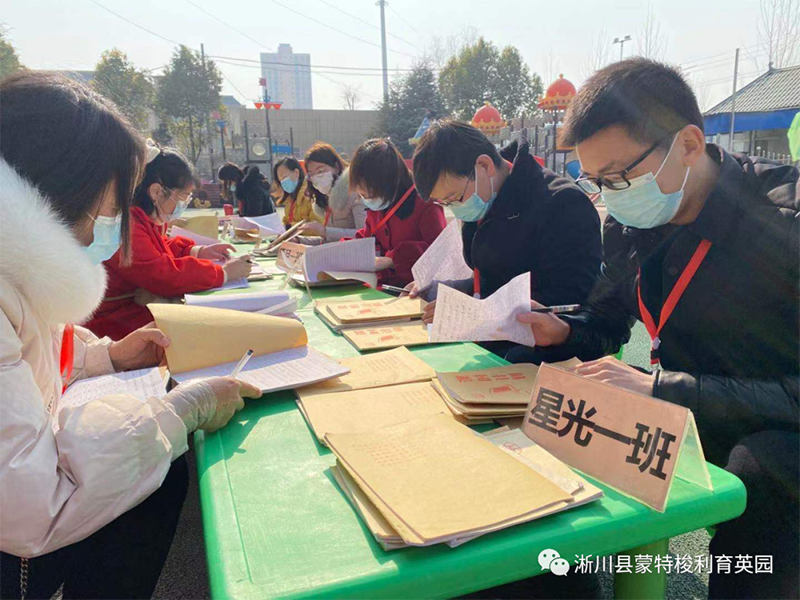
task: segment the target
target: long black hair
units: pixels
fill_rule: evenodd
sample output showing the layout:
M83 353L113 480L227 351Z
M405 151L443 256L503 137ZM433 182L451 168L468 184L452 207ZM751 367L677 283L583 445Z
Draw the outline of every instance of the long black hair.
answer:
M298 184L294 192L288 195L291 196L293 200L296 200L299 191L305 179L305 175L304 170L298 160L292 156L286 156L278 161L273 168L273 185L277 185L282 196L287 195L280 182L278 175L278 168L282 166L291 171L298 170L299 172Z
M96 215L104 194L113 184L116 194L117 207L121 218L121 249L123 261L128 261L130 253L130 230L129 209L144 167L145 141L113 104L84 85L52 72L24 70L8 76L0 85L0 156L22 176L38 188L64 223L73 228L89 215Z
M159 153L151 162L146 165L144 177L141 183L137 188L135 194L135 205L140 207L146 214L151 215L155 209L155 205L150 195L150 186L154 183L158 183L171 190L181 190L193 182L197 188L199 183L194 169L185 156L175 149L167 148L161 148Z

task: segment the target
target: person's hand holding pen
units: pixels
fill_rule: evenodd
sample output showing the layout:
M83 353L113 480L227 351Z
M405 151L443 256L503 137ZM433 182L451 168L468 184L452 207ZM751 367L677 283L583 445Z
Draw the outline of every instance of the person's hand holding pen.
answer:
M245 255L229 260L223 267L227 276L227 280L230 281L243 278L249 276L254 263L249 255Z
M529 325L536 340L537 346L551 346L563 344L568 338L570 331L570 327L568 323L558 317L556 314L573 311L555 310L564 307L546 307L538 302L531 300L531 306L532 312L517 315L517 321ZM574 310L576 305L566 307Z

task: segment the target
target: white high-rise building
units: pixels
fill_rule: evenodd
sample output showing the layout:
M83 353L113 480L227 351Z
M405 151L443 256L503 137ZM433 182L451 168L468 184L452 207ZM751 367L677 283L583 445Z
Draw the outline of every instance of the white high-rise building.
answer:
M284 108L291 109L313 109L310 61L310 54L298 54L293 52L290 44L279 44L277 53L261 53L261 65L262 77L266 79L268 93L272 101L281 102Z

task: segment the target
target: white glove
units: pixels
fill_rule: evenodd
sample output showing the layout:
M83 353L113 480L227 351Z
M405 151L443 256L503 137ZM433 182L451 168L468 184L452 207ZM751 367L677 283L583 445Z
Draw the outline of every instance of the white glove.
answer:
M262 395L261 390L250 384L227 377L216 377L206 379L191 381L178 386L163 398L163 402L171 407L176 414L183 420L188 432L199 430L212 432L226 425L233 415L244 407L244 398L258 398Z

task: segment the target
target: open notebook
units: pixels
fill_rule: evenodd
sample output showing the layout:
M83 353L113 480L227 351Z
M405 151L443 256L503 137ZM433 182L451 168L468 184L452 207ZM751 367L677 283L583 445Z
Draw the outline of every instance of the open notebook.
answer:
M356 283L364 283L374 288L377 284L377 275L375 271L375 238L364 238L306 247L300 258L300 264L287 264L287 271L291 280L299 284L320 285L340 285ZM279 259L278 266L282 264Z
M158 326L171 341L166 351L167 362L173 379L180 382L202 377L229 376L249 348L254 354L237 378L257 386L265 393L308 385L343 375L349 372L348 368L307 346L308 339L304 326L298 321L267 315L215 308L172 304L149 304L150 309Z

